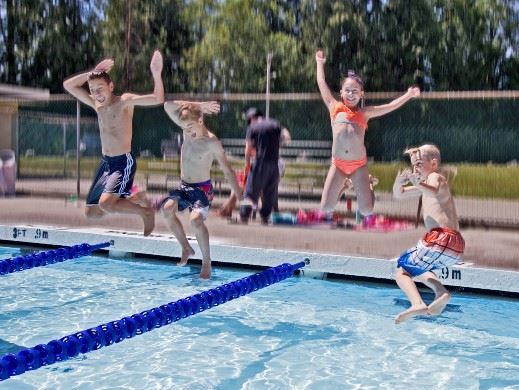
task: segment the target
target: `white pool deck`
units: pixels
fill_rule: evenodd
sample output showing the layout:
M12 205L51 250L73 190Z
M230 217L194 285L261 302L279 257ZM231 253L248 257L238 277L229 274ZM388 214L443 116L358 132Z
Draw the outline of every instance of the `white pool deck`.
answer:
M310 264L304 268L304 275L317 278L324 278L329 274L351 277L385 280L394 280L395 261L385 259L289 250L258 248L259 247L230 245L216 238L211 240L211 253L216 267L223 263L242 267L253 266L269 267L284 263L294 263L310 258ZM112 246L107 249L112 256L139 254L139 255L178 258L181 253L179 244L172 235L155 233L148 237L144 237L139 233L112 229L59 227L40 225L0 225L0 241L14 245L24 245L69 246L85 242L91 244L111 242ZM519 271L477 267L468 262L445 269L438 273L444 284L448 286L477 290L484 290L494 293L503 293L509 295L519 294ZM194 238L190 238L191 244L195 250L194 263L200 258L200 251Z

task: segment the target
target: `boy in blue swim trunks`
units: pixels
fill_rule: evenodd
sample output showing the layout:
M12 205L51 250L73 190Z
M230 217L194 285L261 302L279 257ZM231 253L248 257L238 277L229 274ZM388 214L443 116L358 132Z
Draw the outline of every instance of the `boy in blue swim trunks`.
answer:
M216 102L199 102L169 101L164 104L164 109L169 116L183 131L184 139L181 150L181 183L178 189L173 189L167 197L158 202L157 206L165 219L168 226L177 239L182 248L181 261L177 264L182 267L195 252L188 241L181 222L176 214L185 210L190 210L190 223L195 233L202 255L202 266L199 278L209 279L211 275L211 262L209 242L209 233L204 222L207 217L212 196L212 186L210 178L210 172L213 162L217 160L231 186L232 190L241 198L241 191L233 171L227 159L221 143L216 136L209 131L203 121L203 114L217 114L220 110L220 105Z
M459 227L457 213L447 180L440 172L441 157L439 149L433 145L423 145L419 147L409 149L404 152L410 155L413 170L406 169L402 172L398 172L393 187L393 196L397 199L404 199L422 196L422 202L424 223L428 231L418 242L416 246L405 252L397 259L396 283L404 291L411 303L411 307L396 316L395 322L400 323L417 315L438 315L443 311L450 298L450 294L433 271L451 266L459 261L464 251L465 243L463 238L459 232ZM423 283L435 292L435 300L427 306L423 300L413 279Z
M155 51L151 60L150 67L154 82L154 90L152 94L140 95L129 93L125 93L120 96L114 94L114 85L108 73L112 68L115 62L111 59L105 59L96 66L93 71L85 72L69 78L63 82L64 89L83 103L93 108L98 114L102 151L103 156L88 194L85 215L90 218L100 218L106 213L120 213L137 214L142 218L144 225L144 236L150 235L154 227L155 217L153 208L144 202L142 198L129 198L136 169L136 163L135 158L131 152L132 130L132 119L135 106L150 106L164 103L164 90L161 75L163 64L162 56L159 51ZM88 83L89 92L83 88L84 83Z

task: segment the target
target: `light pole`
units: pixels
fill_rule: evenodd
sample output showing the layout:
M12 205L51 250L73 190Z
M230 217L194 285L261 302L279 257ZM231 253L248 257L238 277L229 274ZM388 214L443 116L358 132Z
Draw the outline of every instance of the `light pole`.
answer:
M267 71L266 92L266 116L267 120L269 117L269 113L270 93L270 88L271 70L271 66L273 54L274 53L270 52L267 55Z

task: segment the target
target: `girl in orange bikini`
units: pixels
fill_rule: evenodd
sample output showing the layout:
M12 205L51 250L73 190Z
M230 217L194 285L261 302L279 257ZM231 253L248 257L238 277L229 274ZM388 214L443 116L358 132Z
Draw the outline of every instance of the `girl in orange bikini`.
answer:
M349 72L341 87L340 94L342 101L337 101L332 94L325 80L324 66L326 59L322 50L318 50L315 55L317 66L317 83L322 97L330 113L333 136L332 151L332 162L324 186L321 201L321 209L326 212L332 211L337 203L346 178L350 178L356 192L357 201L360 212L366 216L372 213L374 202L373 186L371 185L367 166L367 155L364 143L364 137L368 127L367 123L369 119L387 114L397 109L411 99L420 95L420 88L410 87L405 94L387 104L376 106L368 106L364 107L360 104L364 96L363 82L360 77L353 72Z

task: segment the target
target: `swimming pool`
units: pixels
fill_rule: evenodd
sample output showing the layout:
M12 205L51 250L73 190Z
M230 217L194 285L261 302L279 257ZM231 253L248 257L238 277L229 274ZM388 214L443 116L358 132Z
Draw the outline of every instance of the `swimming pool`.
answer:
M437 318L419 318L397 326L393 322L393 317L407 306L407 300L396 287L371 283L327 281L295 277L201 313L117 344L0 382L0 389L276 389L425 388L465 389L512 388L519 386L519 328L512 324L519 310L519 300L456 293L444 314ZM181 268L165 261L137 259L113 259L91 256L2 276L0 282L0 351L2 355L129 315L250 275L253 271L217 268L210 283L198 281L199 270L194 267ZM0 259L20 251L14 248L0 248Z

